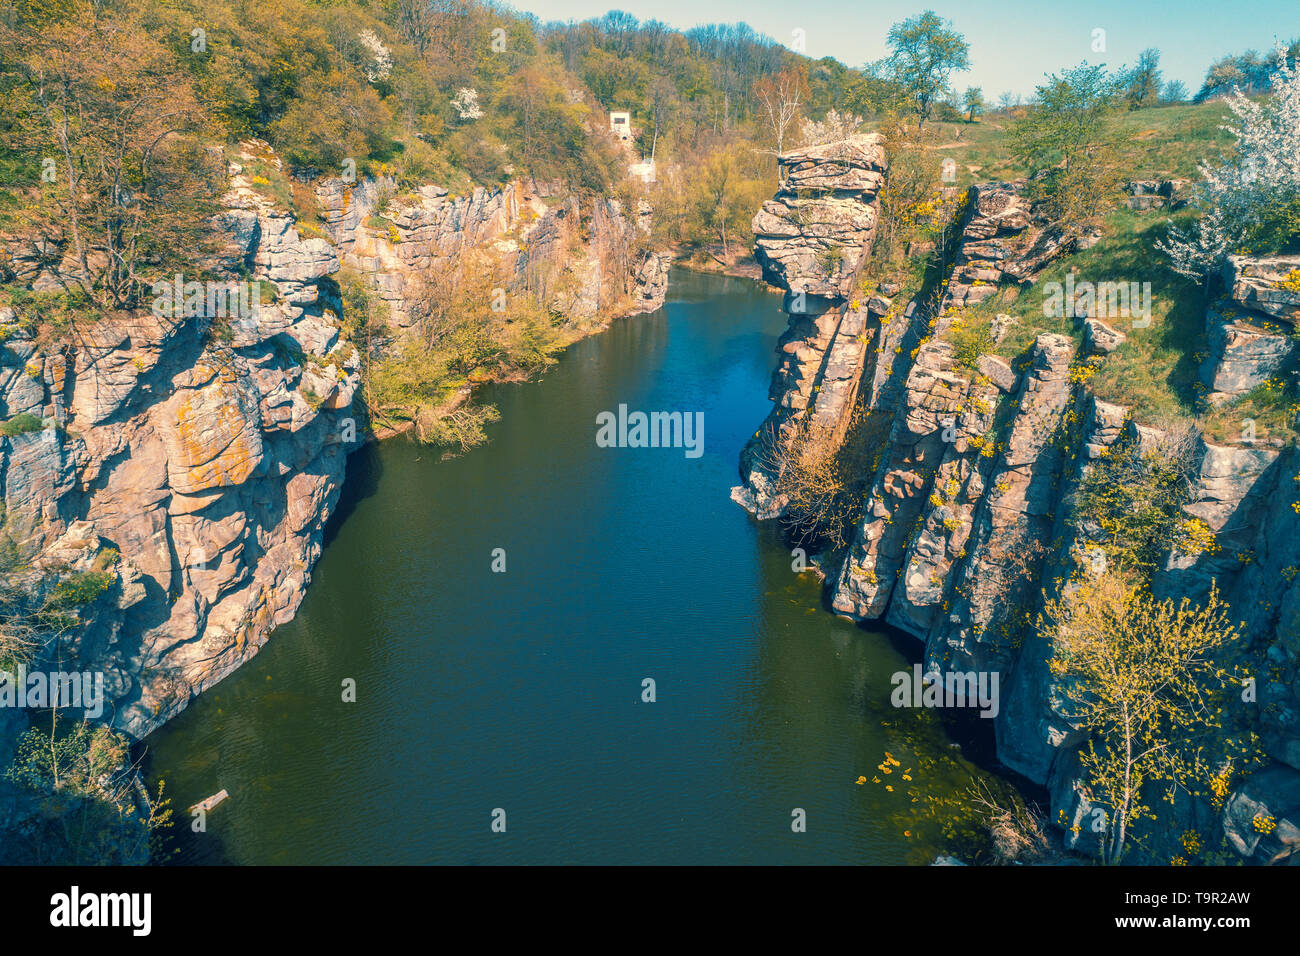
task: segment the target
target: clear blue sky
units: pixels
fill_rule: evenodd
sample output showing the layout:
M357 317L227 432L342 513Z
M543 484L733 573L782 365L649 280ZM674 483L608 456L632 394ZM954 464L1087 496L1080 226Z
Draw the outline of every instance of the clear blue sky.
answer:
M795 29L805 31L807 54L815 58L830 55L853 67L886 54L884 38L891 24L928 8L951 22L971 43L971 71L953 77L956 87L981 86L989 100L1006 91L1028 95L1046 74L1085 60L1114 67L1133 63L1141 49L1153 46L1161 50L1164 79L1181 79L1192 93L1199 87L1209 64L1224 55L1272 47L1274 40L1300 37L1300 0L1019 0L893 3L868 0L626 0L514 0L509 5L547 20L582 20L602 15L612 8L624 10L643 20L658 19L680 29L711 22L743 22L789 46ZM1106 30L1106 53L1092 51L1094 28Z

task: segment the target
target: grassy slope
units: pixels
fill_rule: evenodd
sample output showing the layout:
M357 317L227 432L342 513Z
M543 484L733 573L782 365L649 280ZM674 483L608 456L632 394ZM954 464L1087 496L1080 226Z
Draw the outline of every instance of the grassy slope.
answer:
M1040 332L1059 332L1082 342L1082 323L1075 319L1043 316L1043 283L1063 280L1074 269L1076 281L1151 282L1152 325L1134 329L1126 318L1112 322L1129 337L1121 347L1101 361L1090 382L1097 397L1130 407L1139 421L1147 423L1197 418L1213 439L1234 440L1245 418L1254 418L1259 438L1279 437L1295 440L1290 399L1281 390L1264 388L1208 415L1200 408L1197 370L1205 349L1204 320L1206 303L1200 289L1171 271L1154 244L1172 217L1162 209L1141 213L1121 207L1109 215L1101 242L1049 267L1034 287L1004 287L997 295L969 311L966 328L990 321L997 313L1013 314L1019 322L996 350L1009 358L1022 352ZM1119 119L1131 145L1122 155L1123 179L1198 178L1197 163L1213 161L1231 147L1232 135L1221 128L1231 114L1222 103L1143 109L1125 114ZM958 160L958 184L1011 179L1025 174L1010 154L1007 133L1013 119L999 113L974 124L942 123L937 154ZM1172 215L1175 222L1191 219L1196 214L1186 210Z

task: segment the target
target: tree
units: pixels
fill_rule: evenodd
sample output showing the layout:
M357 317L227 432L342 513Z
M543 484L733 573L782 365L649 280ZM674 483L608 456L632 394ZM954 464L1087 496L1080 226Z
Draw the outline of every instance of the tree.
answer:
M1150 803L1160 789L1168 802L1180 791L1199 794L1230 761L1258 753L1253 735L1223 727L1223 705L1235 679L1219 661L1242 636L1227 618L1228 608L1213 586L1204 605L1155 599L1143 586L1127 583L1119 571L1107 571L1076 583L1074 591L1046 603L1037 626L1053 647L1049 667L1069 705L1071 721L1090 735L1080 754L1086 799L1105 815L1100 850L1104 863L1119 864L1134 841L1134 828L1140 821L1157 819Z
M1119 185L1118 156L1119 141L1113 120L1116 108L1117 82L1106 73L1104 66L1084 63L1058 75L1049 75L1047 83L1036 88L1036 103L1011 130L1012 150L1035 176L1035 195L1045 201L1044 210L1057 228L1076 236L1096 226L1101 216L1117 202Z
M1190 98L1186 85L1177 79L1166 82L1160 94L1160 104L1165 105L1173 105L1186 102Z
M0 852L0 863L33 865L140 865L150 861L150 849L173 814L161 784L146 813L138 809L127 740L107 728L82 721L60 721L58 710L51 710L49 730L33 726L17 737L11 765L4 771L4 778L43 801L45 811L15 822Z
M1218 274L1227 254L1243 247L1263 252L1283 251L1300 245L1300 68L1290 65L1285 51L1279 46L1271 100L1257 103L1238 90L1228 98L1228 105L1237 118L1235 157L1218 167L1200 166L1202 181L1197 202L1203 213L1190 229L1171 228L1168 236L1156 244L1170 259L1171 267L1178 273L1205 283Z
M904 89L914 105L920 125L930 117L934 103L947 88L951 73L969 69L969 45L962 34L945 27L945 22L931 10L893 25L886 39L892 53L888 60L891 77Z
M112 14L99 15L98 6L74 1L65 16L43 22L0 27L0 66L7 124L16 151L34 166L49 169L53 178L37 183L23 213L34 233L60 250L62 260L50 263L65 289L105 307L129 307L157 274L192 269L196 252L210 247L206 225L216 192L224 182L224 169L200 143L207 121L186 78L176 70L171 52L153 37ZM139 274L147 263L151 275Z
M356 159L385 153L388 142L386 132L390 117L388 109L374 89L339 71L333 71L324 75L310 75L303 84L302 93L272 126L272 131L287 157L295 164L336 170L346 158Z
M723 261L729 264L732 236L747 235L753 213L770 189L747 168L758 157L738 143L709 154L700 170L693 196L693 217L703 233L716 237L723 247Z
M1155 104L1161 89L1161 72L1159 68L1160 54L1159 49L1147 48L1140 52L1137 64L1121 76L1124 87L1124 96L1128 103L1130 110Z
M806 146L842 141L858 134L863 122L861 118L849 112L842 113L832 108L821 121L805 120L800 127L799 145Z
M766 124L772 135L776 145L776 155L783 153L786 135L792 131L800 120L801 108L808 95L806 73L802 67L788 67L773 75L764 77L755 84L754 90Z
M977 112L982 112L986 105L982 93L982 88L978 87L968 87L965 92L963 99L964 106L968 113L968 122L974 122L974 118Z

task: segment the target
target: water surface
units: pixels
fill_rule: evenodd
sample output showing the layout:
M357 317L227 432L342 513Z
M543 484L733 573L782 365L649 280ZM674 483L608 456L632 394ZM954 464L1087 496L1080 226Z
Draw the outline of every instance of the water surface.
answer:
M770 525L759 525L729 499L741 446L765 415L774 344L785 324L778 298L749 281L676 272L665 309L615 323L609 331L574 345L540 381L484 390L503 413L486 446L454 460L399 438L354 454L344 496L300 612L255 658L147 740L151 779L164 778L179 809L223 788L232 798L208 815L208 832L181 840L180 862L281 863L911 863L932 861L936 848L913 822L912 786L953 795L970 770L930 721L889 707L890 674L910 667L890 638L826 613L814 575L793 573L790 551ZM596 415L622 403L633 410L704 412L704 454L690 459L680 449L597 448ZM899 779L924 754L938 754L910 785ZM876 770L887 750L901 760L890 778ZM340 685L354 678L359 701L344 704ZM655 680L657 702L642 702L643 679ZM794 809L806 812L807 832L792 832ZM496 808L506 811L506 833L490 829ZM491 570L496 548L505 549L506 573Z

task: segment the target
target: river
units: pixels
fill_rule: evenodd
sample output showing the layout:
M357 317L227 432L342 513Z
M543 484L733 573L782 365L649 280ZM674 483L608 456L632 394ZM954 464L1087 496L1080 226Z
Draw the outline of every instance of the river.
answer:
M146 740L150 781L165 779L182 827L175 862L261 864L494 863L926 863L939 851L940 813L925 814L930 798L955 802L974 771L929 713L892 708L890 675L910 668L907 643L827 613L814 574L797 574L774 526L760 525L729 499L741 446L765 415L775 340L785 326L777 298L750 281L677 272L664 310L615 322L607 332L577 343L537 382L489 387L480 395L502 411L488 445L453 460L401 438L369 446L352 456L343 497L297 619L276 631L259 655ZM629 410L703 412L703 454L690 458L682 448L598 448L596 415ZM206 833L193 834L183 808L224 787L231 798L208 814ZM342 700L346 679L356 681L356 703ZM505 573L493 571L494 549L504 549ZM655 702L643 701L646 678L654 680Z

